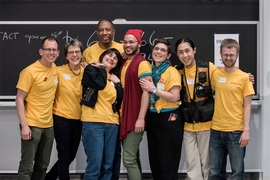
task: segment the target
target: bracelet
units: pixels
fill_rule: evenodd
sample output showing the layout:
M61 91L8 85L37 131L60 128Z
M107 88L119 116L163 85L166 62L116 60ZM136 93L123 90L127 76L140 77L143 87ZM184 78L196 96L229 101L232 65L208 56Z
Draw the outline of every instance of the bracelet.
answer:
M118 82L114 84L117 86L123 87L122 86L121 82Z

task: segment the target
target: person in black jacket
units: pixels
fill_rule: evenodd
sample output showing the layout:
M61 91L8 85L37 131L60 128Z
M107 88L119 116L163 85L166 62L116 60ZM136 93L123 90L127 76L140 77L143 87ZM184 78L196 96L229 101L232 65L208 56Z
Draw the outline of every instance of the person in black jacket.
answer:
M88 65L85 69L82 80L83 91L81 105L82 103L82 112L81 121L83 122L82 135L83 146L87 157L87 165L84 178L85 180L92 179L97 179L110 180L112 175L112 170L115 151L118 137L119 125L119 110L121 105L123 94L123 89L118 76L118 72L122 59L119 51L113 48L110 48L102 53L98 61Z

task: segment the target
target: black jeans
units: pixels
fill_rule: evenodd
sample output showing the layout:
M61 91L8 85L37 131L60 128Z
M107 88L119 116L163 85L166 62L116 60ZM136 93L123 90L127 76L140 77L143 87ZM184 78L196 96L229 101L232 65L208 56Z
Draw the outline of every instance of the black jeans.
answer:
M81 137L82 128L82 124L81 120L67 119L61 116L53 115L54 123L54 131L56 143L56 147L58 152L58 158L57 162L53 165L52 169L48 172L45 179L48 180L56 180L58 176L60 180L68 180L70 179L69 174L69 166L74 159L75 159L78 148L80 143Z

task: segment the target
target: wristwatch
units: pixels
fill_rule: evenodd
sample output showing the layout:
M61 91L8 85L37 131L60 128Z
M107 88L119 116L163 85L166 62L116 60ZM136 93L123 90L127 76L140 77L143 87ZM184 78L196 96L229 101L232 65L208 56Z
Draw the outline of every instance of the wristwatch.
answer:
M155 94L156 94L158 90L155 86L152 90L152 93Z

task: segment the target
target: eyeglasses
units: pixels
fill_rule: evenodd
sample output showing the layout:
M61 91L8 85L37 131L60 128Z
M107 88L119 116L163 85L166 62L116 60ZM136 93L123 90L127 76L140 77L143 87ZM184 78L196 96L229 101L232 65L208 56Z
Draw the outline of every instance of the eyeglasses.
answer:
M167 49L156 47L154 47L155 52L156 51L159 51L160 49L160 51L165 53L165 52L169 51Z
M222 54L223 57L228 58L228 57L231 58L235 57L237 55L233 54Z
M79 55L81 52L81 50L78 50L74 51L70 51L66 52L70 55L73 55L75 53L77 55Z
M41 49L48 53L53 52L54 53L60 51L58 49L48 48L45 48Z
M123 44L126 44L124 45L129 44L133 44L139 41L123 41Z

